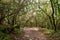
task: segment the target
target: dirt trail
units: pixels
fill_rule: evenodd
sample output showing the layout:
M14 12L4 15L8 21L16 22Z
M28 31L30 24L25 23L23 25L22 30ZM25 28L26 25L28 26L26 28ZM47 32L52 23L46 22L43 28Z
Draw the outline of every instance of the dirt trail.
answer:
M45 35L41 32L42 30L40 32L39 28L33 28L35 27L31 28L26 28L26 27L23 29L24 33L23 40L48 40L46 36L47 35Z
M60 36L59 35L55 33L55 34L51 36L51 39L49 36L45 35L44 34L43 32L45 31L42 29L40 29L36 27L25 27L23 28L22 28L24 32L23 31L22 35L18 34L20 35L13 35L11 39L9 40L60 40ZM59 38L58 39L58 37L59 37Z

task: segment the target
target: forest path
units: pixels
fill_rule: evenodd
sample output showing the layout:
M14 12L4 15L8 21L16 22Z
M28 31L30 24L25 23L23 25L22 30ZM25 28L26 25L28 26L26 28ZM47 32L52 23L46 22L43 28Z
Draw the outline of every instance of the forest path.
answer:
M59 34L55 33L50 37L48 35L44 34L45 30L44 28L32 27L26 27L22 28L23 32L22 35L18 34L20 35L15 35L13 34L11 39L9 40L60 40L60 38Z
M25 27L23 28L24 34L23 39L21 40L47 40L49 39L45 36L47 35L45 35L41 32L44 30L40 30L40 29L36 27L31 27L33 28L29 27Z

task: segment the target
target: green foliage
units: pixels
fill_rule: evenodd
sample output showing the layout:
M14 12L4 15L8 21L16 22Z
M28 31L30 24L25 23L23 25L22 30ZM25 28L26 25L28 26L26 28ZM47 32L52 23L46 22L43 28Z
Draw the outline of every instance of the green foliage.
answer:
M47 35L52 35L50 34L54 33L54 30L48 29L45 28L43 33Z
M10 36L10 34L7 34L0 32L0 40L9 40Z
M14 31L15 34L21 34L23 31L21 29L15 28Z
M45 33L48 33L48 34L53 32L53 30L48 30L48 29L54 29L54 27L56 26L56 29L58 30L58 29L60 29L60 5L59 5L60 3L57 0L50 0L50 1L47 0L42 2L41 0L38 0L38 2L36 2L36 0L33 0L32 2L30 0L23 0L23 1L21 0L19 1L19 0L9 0L9 1L6 0L6 1L3 0L3 1L0 1L0 24L2 24L2 25L0 25L0 30L4 30L5 28L9 28L9 29L11 30L11 29L14 29L14 31L16 34L19 34L20 33L21 34L22 33L22 30L15 28L16 26L19 26L19 27L25 27L25 26L33 27L34 25L36 27L48 28L48 29L46 29ZM8 26L5 26L5 25L8 25ZM55 26L52 25L55 25ZM51 3L53 3L51 4ZM10 28L12 28L10 29ZM48 1L48 2L47 1Z
M4 30L4 28L1 24L0 26L0 30Z

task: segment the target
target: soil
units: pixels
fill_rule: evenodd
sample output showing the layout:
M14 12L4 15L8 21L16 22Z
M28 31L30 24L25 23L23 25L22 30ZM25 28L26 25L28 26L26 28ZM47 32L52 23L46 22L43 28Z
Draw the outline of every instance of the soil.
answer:
M28 27L24 27L23 29L24 33L23 31L22 35L12 35L12 38L9 40L60 40L60 39L56 38L60 36L55 34L58 34L56 33L52 36L50 37L44 34L43 31L45 30L41 29L40 29L36 27L31 27L33 28Z

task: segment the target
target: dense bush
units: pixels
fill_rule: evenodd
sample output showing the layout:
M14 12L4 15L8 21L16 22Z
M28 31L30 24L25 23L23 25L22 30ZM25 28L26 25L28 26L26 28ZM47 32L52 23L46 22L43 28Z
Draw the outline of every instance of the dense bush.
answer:
M9 40L10 36L10 34L7 34L0 31L0 40Z

